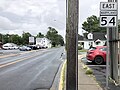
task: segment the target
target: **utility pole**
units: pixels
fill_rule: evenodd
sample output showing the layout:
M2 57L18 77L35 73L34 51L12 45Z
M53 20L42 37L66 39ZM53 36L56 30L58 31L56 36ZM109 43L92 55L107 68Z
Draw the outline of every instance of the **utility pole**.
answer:
M67 11L66 14L67 18L66 16L66 42L67 46L66 44L67 52L67 73L66 77L67 75L66 80L66 90L78 90L78 48L77 50L78 42L78 22L79 18L78 20L79 13L78 15L79 9L79 0L66 0L66 8L67 6L66 11Z

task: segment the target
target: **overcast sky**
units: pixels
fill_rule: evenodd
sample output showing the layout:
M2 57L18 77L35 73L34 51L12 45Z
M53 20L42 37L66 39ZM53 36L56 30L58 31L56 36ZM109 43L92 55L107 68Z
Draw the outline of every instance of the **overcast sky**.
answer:
M64 36L65 36L65 24L66 14L65 5L66 0L0 0L0 33L18 34L22 34L23 30L25 32L29 32L33 35L35 35L39 32L43 33L44 35L48 31L48 27L50 26L56 28L61 35ZM99 15L99 5L102 1L106 2L109 0L80 0L80 7L79 28L79 33L81 33L81 25L86 19L88 17L92 15L100 16Z

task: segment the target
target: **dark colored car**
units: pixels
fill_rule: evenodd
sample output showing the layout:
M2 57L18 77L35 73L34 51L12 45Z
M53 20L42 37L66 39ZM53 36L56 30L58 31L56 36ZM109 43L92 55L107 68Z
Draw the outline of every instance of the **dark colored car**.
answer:
M36 45L26 45L29 47L33 50L37 50L38 49Z
M87 55L86 56L88 61L93 62L97 64L104 64L102 63L106 62L106 57L107 47L105 46L96 46L98 47L94 47L90 48L87 52Z

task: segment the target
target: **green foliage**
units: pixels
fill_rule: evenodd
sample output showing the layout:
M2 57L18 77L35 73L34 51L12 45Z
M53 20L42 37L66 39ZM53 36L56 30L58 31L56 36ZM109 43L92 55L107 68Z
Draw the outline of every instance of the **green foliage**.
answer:
M58 44L62 46L64 45L64 38L60 35L56 36L58 37Z
M120 20L118 20L118 32L120 32Z
M51 39L51 42L53 46L54 47L58 45L64 46L62 45L64 45L64 41L62 36L58 34L58 32L55 28L49 27L48 26L49 31L47 32L46 36L50 41Z
M87 52L89 50L83 49L77 51L81 52Z
M25 33L26 32L23 32L22 37L22 44L24 45L29 44L29 37L32 36L29 32Z
M0 42L2 42L2 38L3 36L0 32Z
M107 31L105 27L99 27L99 17L98 17L94 15L93 15L89 17L88 17L86 21L84 21L82 25L82 29L86 30L84 31L93 32L106 32ZM120 33L120 20L118 20L118 30Z
M78 50L82 50L82 47L80 46L78 46Z
M89 32L106 32L106 28L100 27L99 26L99 18L97 16L93 15L89 17L88 16L87 21L85 21L82 25L82 29L83 29Z
M4 43L2 44L9 43L14 43L18 45L28 45L29 43L29 37L33 36L28 32L23 32L22 36L20 36L16 34L5 34L5 35L0 33L0 42ZM49 31L48 31L46 36L49 40L51 40L53 46L55 47L55 46L59 45L63 46L64 44L64 40L62 36L58 34L58 32L55 28L49 27L48 26ZM41 38L45 37L42 33L39 32L36 36L37 37Z
M5 34L0 34L0 42L4 43L2 44L9 43L14 43L18 45L24 45L22 44L26 45L24 44L29 44L29 36L31 36L31 35L28 31L27 33L23 32L22 37L16 34L7 34L3 35Z
M8 34L4 35L2 37L2 42L5 43L12 41L11 40L10 35Z
M85 73L88 75L94 74L93 73L93 71L89 68L88 67Z
M84 65L83 69L87 70L88 69L87 65Z
M21 42L22 39L19 35L15 34L16 35L13 34L9 37L11 38L11 42L19 45L23 42Z
M45 36L40 32L39 32L36 37L39 38L43 38Z

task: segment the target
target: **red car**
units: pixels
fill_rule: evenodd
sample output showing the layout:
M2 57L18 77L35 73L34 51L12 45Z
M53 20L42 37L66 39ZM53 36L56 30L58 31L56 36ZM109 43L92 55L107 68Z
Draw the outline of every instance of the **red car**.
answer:
M106 62L106 58L107 46L96 46L98 47L94 47L90 48L87 52L87 55L86 56L88 61L93 62L97 64L101 64L105 62Z

